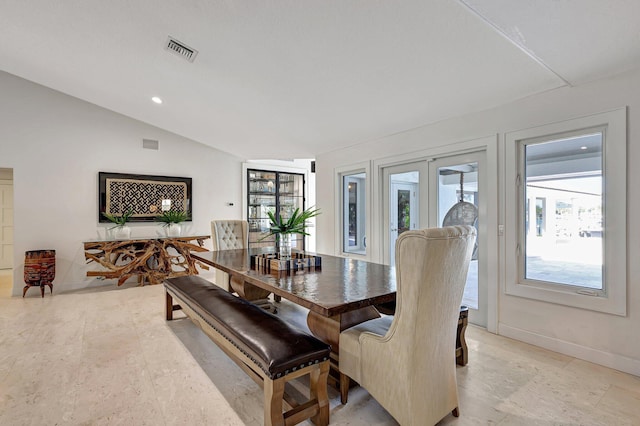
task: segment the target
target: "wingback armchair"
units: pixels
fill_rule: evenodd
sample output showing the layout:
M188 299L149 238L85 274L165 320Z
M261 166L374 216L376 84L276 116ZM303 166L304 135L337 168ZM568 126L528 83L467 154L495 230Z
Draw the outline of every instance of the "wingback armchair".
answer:
M211 223L211 227L213 247L213 251L221 250L242 249L248 247L248 222L243 220L213 220Z
M248 245L248 222L243 220L213 220L211 223L211 228L213 247L213 251L222 250L245 249ZM238 293L241 297L255 302L268 297L270 292L259 288L229 275L223 271L216 270L216 284L226 290Z
M396 241L397 305L395 315L366 322L342 332L339 341L340 349L339 360L342 400L346 403L349 378L359 382L401 425L420 425L435 424L450 413L459 415L455 358L453 354L460 306L476 235L475 229L470 226L451 227L406 231Z

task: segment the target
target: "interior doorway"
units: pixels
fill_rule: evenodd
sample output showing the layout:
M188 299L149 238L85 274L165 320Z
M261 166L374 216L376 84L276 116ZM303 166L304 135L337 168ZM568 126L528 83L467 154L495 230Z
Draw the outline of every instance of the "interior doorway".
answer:
M14 260L13 255L13 169L4 168L0 168L0 296L10 296L12 291L13 271Z

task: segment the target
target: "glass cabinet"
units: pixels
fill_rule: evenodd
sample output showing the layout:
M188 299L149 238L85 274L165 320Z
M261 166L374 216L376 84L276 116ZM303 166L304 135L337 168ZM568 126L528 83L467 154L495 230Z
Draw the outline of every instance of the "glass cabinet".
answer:
M287 220L298 207L302 212L305 208L304 174L248 169L247 174L247 218L249 225L249 247L276 247L275 236L268 236L270 220L268 215L269 211L274 214L277 220ZM295 234L292 237L292 249L304 250L304 236Z

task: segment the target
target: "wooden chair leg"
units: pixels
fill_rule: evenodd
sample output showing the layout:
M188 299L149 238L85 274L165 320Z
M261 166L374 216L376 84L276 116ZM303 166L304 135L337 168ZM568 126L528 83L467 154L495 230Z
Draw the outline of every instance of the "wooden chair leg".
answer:
M284 426L283 403L285 384L284 378L274 380L266 379L264 381L264 424L267 426Z
M347 403L348 397L348 392L350 384L350 377L342 373L340 373L340 386L341 402L343 405Z
M31 288L27 285L26 284L23 288L23 295L22 297L24 298L28 289Z
M41 293L41 297L44 298L45 286L45 284L41 284L40 287Z
M466 366L468 362L468 347L467 347L465 334L468 323L468 315L469 309L465 306L461 306L460 311L457 329L456 348L456 363L461 366Z
M311 420L316 426L326 426L329 422L329 402L328 397L327 384L330 366L328 361L320 364L319 368L311 372L310 377L310 400L317 399L319 411L317 415L312 417Z
M168 321L173 320L173 301L172 297L169 293L165 291L166 299L165 307L166 319Z

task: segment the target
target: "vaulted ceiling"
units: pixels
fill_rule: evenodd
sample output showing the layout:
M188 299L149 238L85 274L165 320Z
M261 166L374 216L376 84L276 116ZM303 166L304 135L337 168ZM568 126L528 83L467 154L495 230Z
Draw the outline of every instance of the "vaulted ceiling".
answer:
M566 85L578 85L640 66L640 2L633 0L315 0L189 0L64 0L0 0L0 69L7 72L244 158L306 158L445 119L484 109ZM170 35L199 52L192 63L164 48ZM161 106L150 101L153 95L163 99Z

